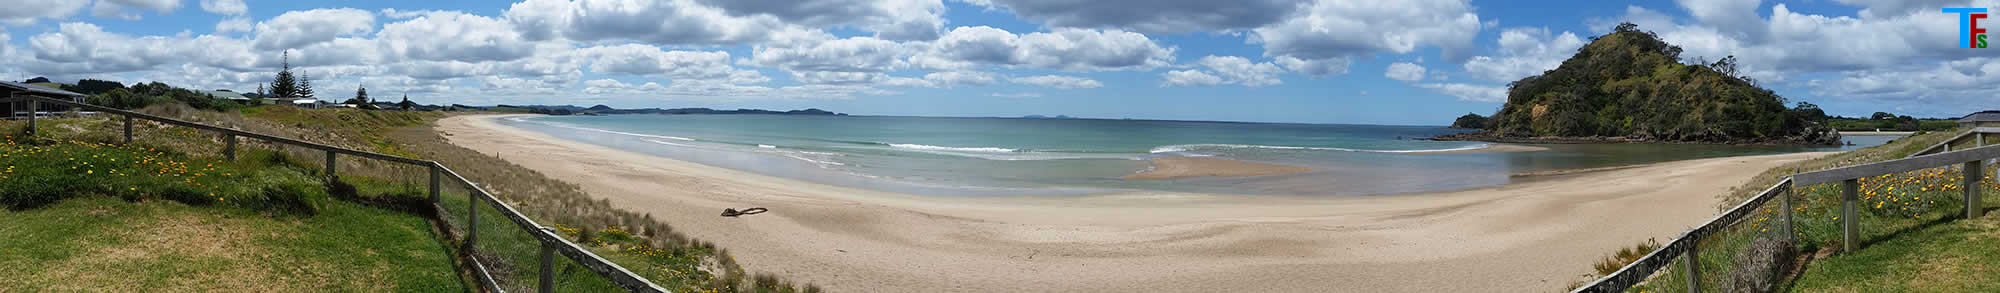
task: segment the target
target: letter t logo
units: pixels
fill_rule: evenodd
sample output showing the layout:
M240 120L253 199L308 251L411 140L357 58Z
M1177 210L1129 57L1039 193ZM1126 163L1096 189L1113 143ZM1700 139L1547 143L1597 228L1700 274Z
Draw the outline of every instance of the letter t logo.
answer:
M1986 31L1984 28L1977 28L1976 23L1976 19L1981 19L1986 17L1987 8L1943 8L1941 12L1960 14L1961 25L1960 34L1962 36L1961 43L1961 48L1974 48L1977 35Z

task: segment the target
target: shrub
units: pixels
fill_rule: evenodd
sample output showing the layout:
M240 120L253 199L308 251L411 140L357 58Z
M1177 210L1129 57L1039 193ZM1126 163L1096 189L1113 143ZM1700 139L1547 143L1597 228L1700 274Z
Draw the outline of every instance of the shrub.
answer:
M1738 252L1733 269L1727 271L1729 281L1721 292L1771 292L1791 264L1794 252L1793 241L1782 236L1773 237L1769 233L1755 239L1748 248Z
M36 208L72 197L94 194L112 195L132 201L157 199L174 201L194 205L225 205L308 214L316 213L323 205L326 197L316 180L292 168L262 168L256 164L240 164L188 158L184 155L140 146L126 146L87 142L42 140L18 142L10 138L0 145L0 183L0 204L15 210Z

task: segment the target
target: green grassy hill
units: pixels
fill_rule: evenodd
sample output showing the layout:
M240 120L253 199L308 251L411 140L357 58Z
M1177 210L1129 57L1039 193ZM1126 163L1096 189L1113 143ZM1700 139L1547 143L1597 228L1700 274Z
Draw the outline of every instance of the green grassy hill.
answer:
M1769 90L1757 87L1753 80L1737 75L1733 57L1707 64L1682 64L1679 48L1665 42L1652 33L1640 31L1632 24L1622 24L1611 33L1596 38L1555 69L1511 83L1507 101L1485 126L1487 135L1502 137L1626 137L1653 141L1826 143L1839 141L1822 136L1816 124L1818 108L1803 104L1797 111L1787 108L1785 100Z

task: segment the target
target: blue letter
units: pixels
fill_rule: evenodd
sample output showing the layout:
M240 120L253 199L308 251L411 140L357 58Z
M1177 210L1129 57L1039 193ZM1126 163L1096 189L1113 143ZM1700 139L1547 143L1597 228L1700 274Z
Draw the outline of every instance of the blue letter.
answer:
M1961 31L1957 34L1961 41L1961 48L1973 48L1973 38L1970 34L1971 27L1970 20L1970 14L1977 13L1983 13L1987 12L1987 8L1943 8L1942 13L1955 13L1960 14Z

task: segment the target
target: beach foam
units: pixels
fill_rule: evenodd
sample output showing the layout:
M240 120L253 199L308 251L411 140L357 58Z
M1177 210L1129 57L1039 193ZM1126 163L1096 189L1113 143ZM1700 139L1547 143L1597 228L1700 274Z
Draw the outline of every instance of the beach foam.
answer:
M995 153L1007 153L1020 152L1020 149L992 147L953 147L913 144L883 143L895 148L899 148L925 150L952 151L972 152Z
M653 143L666 145L686 147L697 147L692 145L677 143L663 141L651 139L641 139L641 140Z

